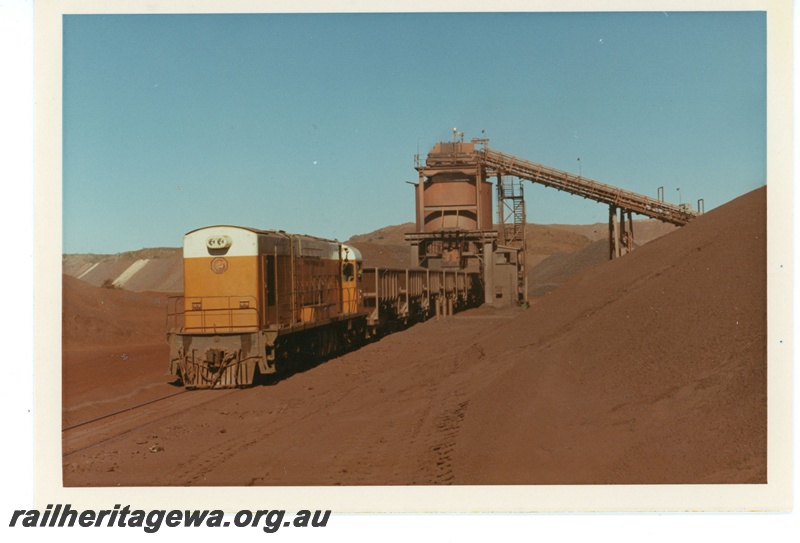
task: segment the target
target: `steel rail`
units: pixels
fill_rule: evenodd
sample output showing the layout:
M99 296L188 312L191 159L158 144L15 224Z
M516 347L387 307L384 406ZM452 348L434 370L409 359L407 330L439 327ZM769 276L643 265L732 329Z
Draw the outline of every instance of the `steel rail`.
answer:
M84 451L115 440L168 418L175 416L184 412L190 408L195 408L215 401L231 394L236 390L230 390L225 394L214 394L213 397L194 403L185 409L180 409L174 412L169 412L148 420L142 424L135 424L134 426L125 428L121 431L113 431L110 436L85 446L82 446L68 452L63 451L64 445L62 441L62 460ZM118 415L132 411L188 392L186 389L172 394L168 395L107 414L99 417L84 421L62 429L62 440L65 433L71 430L94 423Z
M85 425L130 411L139 408L179 395L187 392L187 390L183 390L178 392L151 400L113 412L91 419L78 423L62 429L62 433Z

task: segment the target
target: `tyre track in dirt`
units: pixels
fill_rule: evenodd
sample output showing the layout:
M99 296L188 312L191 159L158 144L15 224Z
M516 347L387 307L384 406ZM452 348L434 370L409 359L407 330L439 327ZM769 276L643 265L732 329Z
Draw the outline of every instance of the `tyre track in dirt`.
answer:
M165 417L122 438L73 455L64 471L69 485L149 486L154 485L258 485L449 484L455 479L450 454L455 444L462 419L467 415L469 394L502 365L485 363L478 338L511 317L489 314L477 318L465 316L424 323L270 385L232 391L193 391L185 396L226 394L217 401L199 405Z

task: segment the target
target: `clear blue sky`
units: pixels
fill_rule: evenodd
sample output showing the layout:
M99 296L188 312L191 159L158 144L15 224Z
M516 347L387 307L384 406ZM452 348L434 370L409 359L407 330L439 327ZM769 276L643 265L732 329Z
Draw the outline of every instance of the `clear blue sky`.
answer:
M668 202L695 202L703 197L707 211L766 183L766 15L762 12L714 13L300 14L232 15L66 15L63 28L63 252L114 253L148 247L181 245L184 232L211 224L234 224L342 239L414 219L413 190L404 181L417 181L413 155L426 153L436 141L450 140L455 126L469 139L487 135L491 148L655 197L663 185ZM563 193L526 184L528 223L591 223L607 221L607 207Z

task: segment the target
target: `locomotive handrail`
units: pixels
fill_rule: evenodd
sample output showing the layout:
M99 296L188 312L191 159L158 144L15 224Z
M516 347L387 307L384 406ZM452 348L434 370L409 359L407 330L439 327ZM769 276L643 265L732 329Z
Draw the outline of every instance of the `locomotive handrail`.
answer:
M174 317L183 316L183 324L182 329L186 331L201 331L208 333L243 331L254 331L259 329L258 308L257 299L253 295L213 296L194 296L188 297L184 296L174 298L184 300L183 311L169 315ZM234 325L234 314L243 320L252 318L253 324L239 325ZM205 304L212 300L219 301L225 301L225 306L206 308ZM187 326L187 314L192 318L199 317L200 325ZM199 309L186 309L186 299L199 304ZM215 318L223 316L223 324L218 324ZM247 302L247 306L243 307L241 302ZM235 299L235 305L231 304Z
M167 329L173 329L183 327L179 323L180 317L183 317L185 312L185 307L183 303L180 304L180 311L178 308L178 302L184 300L184 295L174 295L167 298L167 311L166 315L167 325ZM172 325L169 324L172 320Z

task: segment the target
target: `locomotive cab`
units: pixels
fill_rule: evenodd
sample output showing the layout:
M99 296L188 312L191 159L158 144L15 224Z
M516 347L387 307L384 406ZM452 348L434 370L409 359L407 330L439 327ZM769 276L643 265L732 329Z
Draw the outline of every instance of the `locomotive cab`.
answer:
M340 251L341 273L342 296L341 294L342 305L341 312L344 314L352 314L358 312L361 304L361 300L362 258L361 254L356 248L342 244Z

